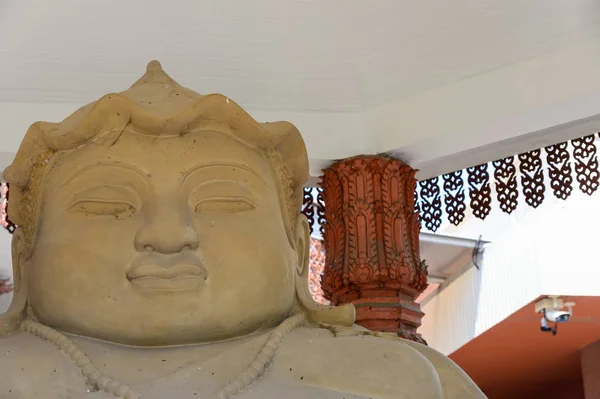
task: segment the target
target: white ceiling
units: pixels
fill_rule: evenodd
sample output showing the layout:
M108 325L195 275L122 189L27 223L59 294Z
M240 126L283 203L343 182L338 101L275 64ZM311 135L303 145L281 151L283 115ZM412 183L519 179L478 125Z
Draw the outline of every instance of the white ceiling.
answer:
M0 117L3 123L1 152L10 159L29 124L38 119L60 120L79 107L111 91L124 90L141 75L148 60L158 58L167 72L184 85L202 93L220 92L234 99L260 120L286 119L298 125L306 137L313 173L333 159L364 153L394 151L427 174L447 172L445 158L519 136L600 113L566 112L568 106L600 90L600 50L594 50L600 42L600 0L474 0L436 1L380 0L372 2L353 0L321 0L193 1L108 0L92 2L77 0L0 0ZM552 120L529 114L558 104L561 112L551 112ZM488 135L480 129L504 123L511 127ZM477 159L461 156L460 168Z

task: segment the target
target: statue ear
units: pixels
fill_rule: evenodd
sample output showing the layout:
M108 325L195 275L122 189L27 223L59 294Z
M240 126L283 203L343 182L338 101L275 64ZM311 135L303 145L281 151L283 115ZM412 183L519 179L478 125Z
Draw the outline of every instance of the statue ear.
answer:
M19 330L21 323L25 316L27 301L27 275L25 270L25 264L27 257L24 233L22 228L17 228L14 232L11 246L13 270L13 296L11 304L8 310L4 314L0 315L0 337L11 334Z
M305 312L310 322L317 324L325 324L347 326L352 326L355 319L355 309L353 304L347 304L339 307L322 305L315 302L310 293L308 284L310 253L310 231L307 218L301 213L296 220L296 235L295 240L298 263L296 269L296 301L302 312Z

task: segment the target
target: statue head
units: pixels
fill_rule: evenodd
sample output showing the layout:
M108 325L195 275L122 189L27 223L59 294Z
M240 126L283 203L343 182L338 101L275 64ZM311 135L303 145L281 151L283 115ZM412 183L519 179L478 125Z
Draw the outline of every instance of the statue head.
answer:
M35 123L28 131L11 166L3 173L11 188L9 216L17 225L12 246L15 294L9 311L0 318L0 336L13 332L24 318L32 318L64 332L125 344L150 346L210 342L238 337L274 327L294 312L305 312L310 320L351 325L354 316L353 308L320 308L310 297L307 286L309 228L305 217L301 215L302 187L309 173L305 145L298 130L288 122L258 123L234 102L219 94L203 96L182 87L165 74L157 61L149 63L146 74L125 92L108 95L80 109L61 123Z

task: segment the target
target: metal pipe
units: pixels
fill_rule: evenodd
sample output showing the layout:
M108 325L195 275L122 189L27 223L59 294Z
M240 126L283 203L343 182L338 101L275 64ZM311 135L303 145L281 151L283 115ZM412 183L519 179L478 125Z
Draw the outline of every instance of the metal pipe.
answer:
M472 249L476 246L478 240L466 238L449 236L437 234L421 232L420 235L420 241L423 243L428 243L445 245L454 246ZM482 244L487 244L487 241L482 241Z

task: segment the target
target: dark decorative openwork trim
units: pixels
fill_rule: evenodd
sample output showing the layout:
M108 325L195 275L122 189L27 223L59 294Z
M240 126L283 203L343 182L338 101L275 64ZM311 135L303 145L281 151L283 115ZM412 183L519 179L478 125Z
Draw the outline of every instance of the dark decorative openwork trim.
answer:
M442 222L442 212L440 188L438 183L439 177L435 177L428 180L420 181L419 185L421 188L420 199L419 203L421 212L420 214L422 222L428 230L435 231L439 228Z
M470 206L475 216L480 219L485 219L489 214L491 210L491 190L489 181L488 164L482 164L473 167L467 168L469 188Z
M326 222L325 215L325 204L323 192L323 189L319 187L317 190L317 200L315 205L316 209L317 222L319 225L319 229L321 236L324 236L324 230Z
M555 145L549 146L545 148L547 155L548 172L550 180L551 187L556 198L564 200L568 198L572 193L573 187L572 169L570 161L570 155L567 142L563 142Z
M576 161L575 166L575 170L577 174L577 179L581 191L589 195L593 194L598 188L599 173L598 169L597 150L594 143L595 139L595 135L589 135L581 138L572 140L572 144L574 148L573 156Z
M525 153L519 154L518 158L520 162L521 182L522 188L526 203L533 208L537 208L544 200L544 193L545 189L541 155L541 150L536 150Z
M494 161L493 160L492 164L494 171L494 177L496 184L497 199L503 212L510 214L515 210L518 204L518 191L516 173L516 169L514 165L514 157L509 157Z
M446 207L445 208L449 220L453 225L457 225L461 223L465 216L465 212L466 208L465 203L465 197L463 185L462 171L455 171L455 172L443 175L444 182L443 187L446 194L444 201Z
M315 211L316 205L312 187L306 187L303 189L304 193L302 211L303 214L307 217L310 229L310 233L312 234L314 229L315 221Z
M529 207L538 208L544 201L546 197L546 183L548 182L554 196L562 201L570 197L574 189L573 182L577 181L579 190L583 193L591 195L597 191L600 185L600 175L596 144L598 135L594 134L564 142L465 169L468 176L466 185L453 176L463 176L465 171L457 171L443 176L444 181L443 185L439 185L439 176L418 183L422 191L414 193L418 199L415 206L421 209L425 229L435 232L441 224L441 219L445 216L450 223L457 225L465 218L453 208L461 202L456 194L468 189L471 209L475 217L485 219L490 213L492 206L492 188L497 193L494 197L503 212L510 214L517 209L521 197ZM432 194L437 192L434 186L443 188L443 200L446 206L444 215L433 212ZM440 198L434 194L433 198ZM493 176L492 182L489 175Z
M310 229L310 234L314 233L317 226L322 237L324 236L325 214L325 204L323 194L323 189L320 187L312 188L314 187L304 187L304 197L302 209L302 213L307 217Z

